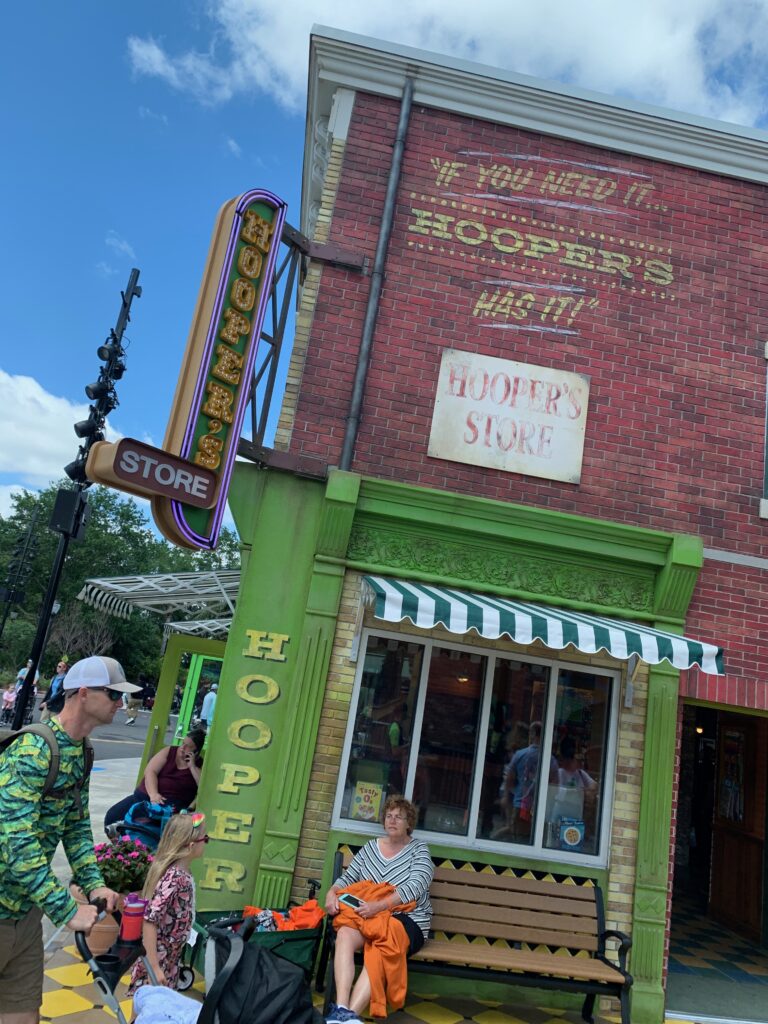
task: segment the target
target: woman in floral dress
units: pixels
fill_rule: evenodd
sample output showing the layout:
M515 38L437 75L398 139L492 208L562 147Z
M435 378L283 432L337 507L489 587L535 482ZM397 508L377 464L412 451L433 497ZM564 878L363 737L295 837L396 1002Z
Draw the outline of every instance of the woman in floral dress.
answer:
M195 887L189 868L190 862L202 855L208 837L205 832L205 816L201 813L182 813L170 819L164 830L143 890L143 896L149 900L145 909L142 938L148 961L160 985L176 989L183 952L193 924L195 909ZM151 982L140 959L134 966L128 995L132 995L139 986Z

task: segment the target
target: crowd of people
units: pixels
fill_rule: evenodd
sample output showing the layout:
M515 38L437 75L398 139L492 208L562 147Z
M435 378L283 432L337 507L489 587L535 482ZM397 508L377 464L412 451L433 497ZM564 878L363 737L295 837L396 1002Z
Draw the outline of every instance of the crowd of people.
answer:
M37 1024L43 981L42 915L47 915L56 926L88 932L96 920L97 908L91 904L78 905L50 868L58 840L62 840L74 879L89 899L103 898L108 909L116 908L119 896L105 885L96 860L88 804L89 771L93 760L88 738L97 726L111 724L124 698L137 700L142 687L129 683L117 660L97 655L70 666L62 659L41 702L51 735L28 732L0 742L0 1011L12 1015L14 1024ZM428 939L432 913L429 892L434 870L429 846L413 835L418 819L417 807L403 796L390 792L382 811L383 832L363 845L328 889L324 904L336 934L334 964L335 998L325 1024L361 1024L364 1012L380 1018L403 1005L407 988L407 961ZM195 808L206 732L194 728L179 746L166 746L151 758L136 789L108 809L105 828L123 819L128 809L143 801L172 808L144 886L143 942L155 984L176 988L184 949L194 920L195 894L190 865L203 854L208 839L205 814ZM527 744L514 751L506 764L499 800L506 813L504 828L515 835L529 826L533 785L540 770L541 723L535 721L528 726ZM592 792L597 786L578 759L573 738L565 735L545 769L564 813L573 814L580 794ZM211 725L218 687L209 685L201 705L201 718ZM132 971L130 993L153 980L139 961ZM354 957L362 950L364 967L358 973ZM25 667L13 687L25 680L30 666Z

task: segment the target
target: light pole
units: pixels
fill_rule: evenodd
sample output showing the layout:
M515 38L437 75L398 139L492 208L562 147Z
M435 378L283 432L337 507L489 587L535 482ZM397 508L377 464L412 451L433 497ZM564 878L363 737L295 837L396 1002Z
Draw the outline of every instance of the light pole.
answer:
M98 380L85 388L86 395L92 403L88 419L74 424L75 433L82 441L76 459L65 467L65 472L75 484L73 490L63 488L58 491L49 527L59 534L59 541L38 621L37 630L30 655L31 664L15 704L13 730L22 728L25 710L33 692L35 676L44 650L53 607L70 540L83 539L89 512L85 491L91 484L85 473L85 466L90 448L96 441L103 440L106 416L118 405L114 382L122 377L125 370L124 353L122 342L124 331L129 321L132 300L141 296L142 290L138 285L139 269L131 270L127 289L121 293L122 302L117 321L106 342L97 349L97 356L105 362L100 369Z

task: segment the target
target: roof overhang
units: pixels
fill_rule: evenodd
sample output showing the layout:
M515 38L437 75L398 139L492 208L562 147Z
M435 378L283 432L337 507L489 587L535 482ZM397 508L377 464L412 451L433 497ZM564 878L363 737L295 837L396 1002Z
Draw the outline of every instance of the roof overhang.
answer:
M415 78L414 103L576 141L750 181L768 183L768 133L754 129L601 94L339 30L314 25L310 40L309 74L302 196L302 230L307 232L310 204L319 198L324 176L317 173L317 149L324 145L322 122L330 117L335 92L339 88L395 98L401 97L406 76Z

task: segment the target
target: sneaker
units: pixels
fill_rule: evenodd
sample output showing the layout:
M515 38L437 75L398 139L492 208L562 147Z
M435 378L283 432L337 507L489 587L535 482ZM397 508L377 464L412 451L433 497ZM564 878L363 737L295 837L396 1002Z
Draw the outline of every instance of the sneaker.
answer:
M137 718L128 718L125 723L126 725L130 725L135 723L136 719Z
M332 1003L329 1007L329 1012L325 1019L326 1024L363 1024L361 1018L352 1010L344 1006Z

